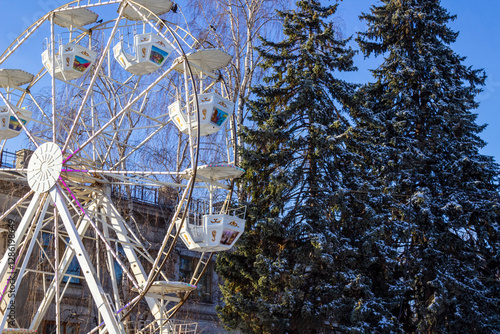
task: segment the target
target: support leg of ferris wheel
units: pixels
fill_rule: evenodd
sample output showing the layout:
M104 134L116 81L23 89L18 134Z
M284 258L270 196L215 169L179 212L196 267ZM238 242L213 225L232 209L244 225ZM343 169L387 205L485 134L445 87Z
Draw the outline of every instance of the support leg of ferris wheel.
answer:
M146 285L144 287L137 300L122 317L125 318L129 316L136 305L145 295L155 280L160 274L162 269L173 250L180 233L180 229L177 229L177 232L174 232L175 221L180 217L182 224L187 218L188 207L191 195L190 189L192 190L195 177L192 175L188 182L188 184L183 191L175 212L172 217L167 231L165 235L154 262L152 266L152 269L147 277ZM181 305L185 302L183 300L177 305ZM167 311L168 320L170 317L168 315L171 311ZM169 326L169 323L167 323L163 324Z
M9 317L9 308L17 293L21 280L20 278L23 276L38 235L42 225L42 222L49 205L49 201L46 200L39 213L37 221L32 235L29 230L25 240L24 248L29 238L31 238L29 245L20 268L17 270L16 266L22 255L20 251L18 258L15 262L17 263L9 263L9 268L13 268L8 273L8 280L5 280L6 285L2 297L2 310L5 310L0 323L0 328L4 328ZM9 255L10 251L8 249L5 255Z
M0 276L2 283L0 287L2 289L0 297L2 300L6 292L9 277L8 270L10 266L9 262L12 261L12 256L8 254L13 252L15 254L23 237L25 236L28 229L35 216L39 213L42 196L36 193L35 193L33 198L32 198L24 216L23 217L17 228L12 243L7 244L7 250L3 256L0 262Z
M49 286L45 292L43 299L40 304L30 326L30 330L38 329L40 325L52 302L54 298L56 290L56 281L55 279L51 281ZM68 269L75 255L75 251L71 248L67 247L64 252L60 260L59 267L55 269L58 271L58 279L57 284L61 284L63 279L64 275ZM87 230L90 225L89 219L84 216L77 227L77 232L81 239L85 234ZM92 210L92 207L96 204L90 204L93 206L89 209Z
M111 280L113 295L113 299L115 302L115 309L117 310L121 309L123 305L122 306L121 300L119 296L119 291L118 284L116 279ZM107 268L109 272L111 277L117 277L117 273L115 269L114 260L110 252L106 252L106 260ZM105 220L105 213L102 216L103 221L102 222L102 229L104 237L109 240L111 237L109 233L109 229L107 224ZM101 207L102 212L103 211ZM118 250L117 251L118 254Z
M111 334L120 334L124 333L104 291L101 285L96 279L96 271L92 264L88 253L85 248L76 228L71 218L71 215L63 198L62 191L58 185L55 185L50 191L50 195L55 205L58 209L61 219L69 237L70 243L76 252L78 261L92 296L103 319L107 330Z
M113 205L107 196L103 196L103 210L108 218L112 228L116 233L117 237L120 242L126 257L130 265L131 270L137 281L140 287L144 287L148 277L134 249L131 245L135 242L129 238L125 224L123 219L116 208ZM156 299L149 297L144 297L156 321L161 321L162 317L162 308L160 304Z
M0 287L1 291L0 300L3 300L7 298L10 279L14 272L15 268L15 263L11 263L16 259L14 257L20 244L33 220L39 214L41 209L40 204L43 197L35 193L32 198L24 216L18 226L14 235L14 239L9 243L0 263L0 275L1 283ZM0 315L3 317L7 312L8 303L0 307ZM9 268L14 268L10 272L8 272ZM4 218L4 215L0 218Z

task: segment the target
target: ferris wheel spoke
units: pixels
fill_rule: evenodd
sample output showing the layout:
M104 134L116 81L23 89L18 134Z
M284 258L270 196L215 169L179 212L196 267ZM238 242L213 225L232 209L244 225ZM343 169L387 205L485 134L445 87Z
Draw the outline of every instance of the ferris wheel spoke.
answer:
M28 97L29 95L31 101L34 103L37 108L37 111L39 111L45 119L46 121L50 123L51 122L51 118L46 114L44 110L37 101L30 91L28 91Z
M130 148L132 152L136 151L135 147L131 145L122 142L118 139L119 133L125 133L125 136L129 137L132 133L138 131L138 130L155 128L159 125L137 126L138 122L139 124L140 119L135 120L131 120L130 112L136 113L141 116L145 116L141 112L137 112L131 107L129 112L123 114L119 120L117 125L106 131L102 134L105 135L112 134L112 138L108 138L109 142L117 145L118 146ZM105 161L110 154L114 145L106 145L109 147L106 151L104 157ZM127 118L130 123L128 127L123 127L123 121ZM143 99L143 104L140 109L144 109L144 103L147 99L147 93ZM115 163L115 166L123 162L127 158L122 157L118 163ZM161 127L154 132L155 134L164 127ZM132 97L131 94L129 101L129 104ZM127 154L126 157L130 156L130 154Z
M107 122L103 125L89 138L73 153L63 162L69 161L73 156L76 153L84 148L88 145L99 136L110 126L119 118L125 113L131 109L133 105L141 99L149 90L155 86L169 74L174 68L170 68L169 70L164 73L160 76L143 91L131 101L122 109L118 112Z
M160 187L165 186L184 188L189 186L189 183L187 184L172 182L161 181L156 178L149 177L152 176L158 177L163 176L178 177L189 176L187 172L172 172L150 171L119 171L97 170L89 170L85 172L95 174L101 174L109 178L115 179L115 180L124 184L128 184L150 186Z
M105 74L103 70L99 79L103 84L107 86L117 90L121 88L128 89L127 93L121 94L123 95L118 95L119 97L128 94L134 90L134 87L129 86L128 84L132 79L136 77L135 75L130 75L127 79L122 82L118 81L107 74Z
M150 134L138 145L134 147L123 157L114 164L110 169L111 170L112 170L116 169L119 165L125 161L133 154L149 142L149 140L153 137L166 126L167 122L162 126L157 127L151 134Z
M75 255L75 250L71 247L66 247L63 255L62 256L58 270L58 280L53 279L47 289L34 317L30 328L37 328L39 327L53 300L56 294L56 286L62 282L65 275L67 276L68 269ZM84 236L91 225L89 218L85 215L81 215L76 225L77 229L77 233L80 238ZM87 212L97 212L97 202L95 201L87 205ZM114 266L108 266L108 269L114 270ZM113 259L111 254L107 253L112 259ZM63 293L60 298L65 294Z
M12 181L22 181L26 180L26 175L27 169L21 168L0 168L0 180L9 182Z
M114 26L106 45L103 50L101 58L98 61L96 65L97 70L95 72L92 77L87 90L83 99L81 103L74 122L68 135L68 138L64 144L62 148L63 153L65 151L69 143L70 138L75 130L77 120L79 119L84 109L85 105L89 98L92 91L92 88L99 75L99 70L103 63L106 58L106 54L109 50L113 38L119 25L120 20L123 12L123 7L119 12Z

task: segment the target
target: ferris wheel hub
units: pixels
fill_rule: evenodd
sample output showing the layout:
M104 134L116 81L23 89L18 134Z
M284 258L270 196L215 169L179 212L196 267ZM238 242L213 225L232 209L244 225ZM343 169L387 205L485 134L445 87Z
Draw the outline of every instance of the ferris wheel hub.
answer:
M61 173L63 159L62 158L62 152L58 145L51 142L43 144L35 150L28 165L28 170L27 177L30 188L37 193L42 193L51 189L57 181Z

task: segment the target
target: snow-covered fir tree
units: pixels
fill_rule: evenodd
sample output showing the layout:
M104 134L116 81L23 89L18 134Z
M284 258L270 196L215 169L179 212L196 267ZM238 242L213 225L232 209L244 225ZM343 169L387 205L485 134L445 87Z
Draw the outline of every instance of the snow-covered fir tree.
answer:
M222 288L223 305L218 311L227 327L241 329L245 332L270 333L315 333L334 324L333 311L338 303L338 292L336 288L336 278L339 274L339 244L343 242L339 232L351 214L347 211L364 205L349 191L358 175L355 170L354 160L348 152L345 131L349 128L344 106L352 100L353 85L336 78L338 71L354 71L352 58L354 53L339 36L332 19L338 5L324 5L314 0L298 0L296 10L278 12L278 16L283 20L284 40L278 42L264 41L260 53L264 60L263 65L267 72L264 83L253 89L255 99L250 102L251 119L256 126L243 130L244 148L242 152L242 166L246 171L242 188L249 196L249 208L247 218L247 228L235 251L218 255L217 269L224 281Z
M368 31L359 34L358 42L365 56L382 55L384 59L382 65L372 72L375 82L362 87L358 96L361 105L352 113L357 125L353 135L364 144L357 147L357 152L369 166L368 170L377 181L378 192L386 194L378 209L380 217L387 216L382 226L385 231L388 249L397 250L397 256L387 259L388 263L397 264L382 283L400 293L392 310L393 320L399 324L391 329L372 322L372 332L441 333L500 333L500 263L498 175L500 170L491 157L482 155L479 151L485 144L479 136L484 127L477 124L475 110L478 106L475 99L485 81L484 72L463 65L464 58L456 54L450 46L458 36L446 25L454 18L441 5L439 0L382 0L380 5L372 6L370 13L361 15L368 25ZM360 324L344 322L346 331L356 332ZM372 310L365 313L365 321L369 323L371 315L377 314ZM364 300L359 299L359 308L363 308Z

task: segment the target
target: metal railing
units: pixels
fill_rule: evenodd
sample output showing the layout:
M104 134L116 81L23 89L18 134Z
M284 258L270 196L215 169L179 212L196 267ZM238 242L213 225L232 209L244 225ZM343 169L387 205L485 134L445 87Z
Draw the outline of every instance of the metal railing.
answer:
M168 192L169 189L135 185L130 185L128 190L123 187L116 187L113 192L113 196L116 198L119 198L123 200L128 200L130 199L136 203L150 204L151 205L165 207L165 206L169 207L173 206L177 199L177 194L173 194Z
M197 328L198 324L197 322L181 320L171 319L161 329L157 326L159 325L157 320L147 320L139 322L139 328L130 330L129 331L130 334L134 334L138 333L145 334L197 334Z
M17 154L6 151L2 151L0 154L0 167L5 168L15 168L16 164L16 155Z

